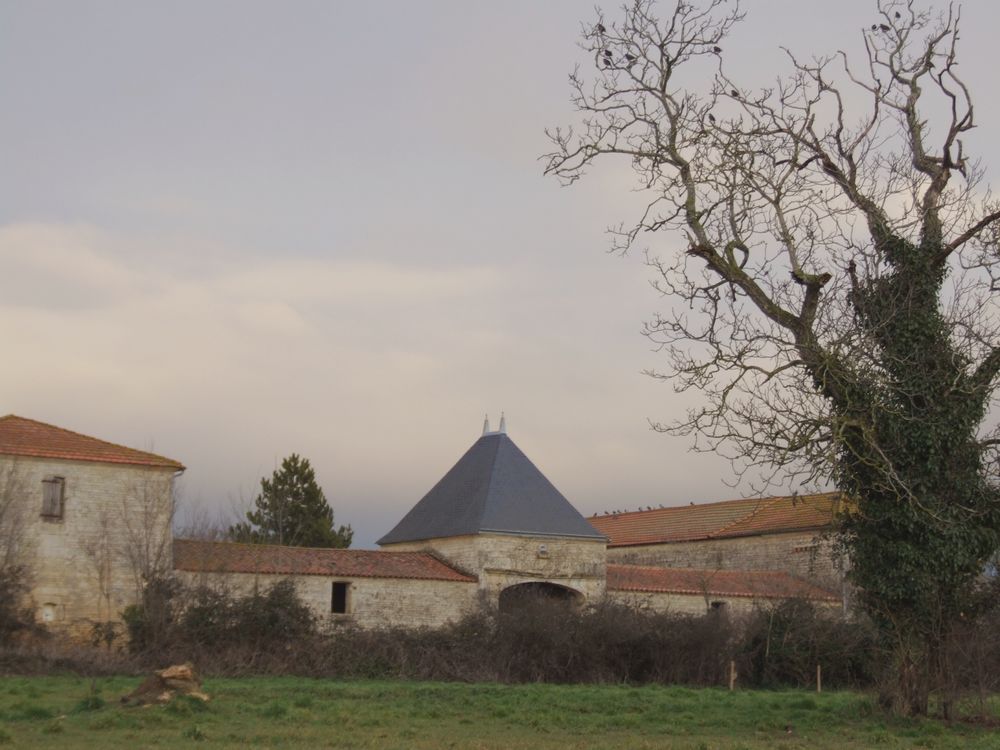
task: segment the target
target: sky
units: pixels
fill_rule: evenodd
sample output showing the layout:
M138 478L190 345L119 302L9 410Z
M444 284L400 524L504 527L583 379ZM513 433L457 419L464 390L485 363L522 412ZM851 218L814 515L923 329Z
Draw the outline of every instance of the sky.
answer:
M0 414L13 413L177 459L188 467L181 481L180 523L197 516L232 520L285 455L308 457L340 523L354 527L356 547L370 547L472 446L488 412L495 427L503 409L511 437L582 513L725 499L750 493L720 457L691 453L689 439L654 433L649 424L681 416L694 398L642 374L665 364L640 333L642 322L669 304L653 291L641 255L610 256L606 227L636 218L641 199L626 163L610 164L569 189L542 175L546 127L574 123L566 76L583 58L577 45L581 24L595 18L591 0L377 2L214 0L158 2L0 0L0 341ZM857 48L875 4L866 0L747 0L748 18L726 45L726 55L747 82L765 86L787 69L780 46L805 55ZM992 48L1000 7L987 0L964 2L961 61L975 98L980 129L969 143L993 173L1000 159ZM679 237L650 237L653 253L676 251Z

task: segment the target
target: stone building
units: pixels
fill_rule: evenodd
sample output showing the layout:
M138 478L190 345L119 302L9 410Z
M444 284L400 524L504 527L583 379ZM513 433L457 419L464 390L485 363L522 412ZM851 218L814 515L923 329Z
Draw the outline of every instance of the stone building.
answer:
M750 569L694 564L681 556L627 560L615 557L600 519L585 519L511 440L501 424L501 430L485 432L431 490L379 541L381 551L313 550L182 540L175 541L175 565L189 580L236 586L243 590L284 577L295 577L304 600L321 616L333 623L351 621L366 628L388 625L433 626L455 621L484 602L514 608L525 594L562 598L577 606L605 598L649 608L696 614L720 607L743 613L758 604L792 598L807 598L823 606L840 607L839 595L784 569L761 554ZM694 553L689 560L705 559Z
M82 629L92 623L117 620L125 606L135 601L135 595L146 575L171 568L171 531L174 478L185 469L178 461L118 445L10 414L0 419L0 568L19 565L27 571L31 599L38 621L55 626Z
M776 570L836 591L840 590L844 577L844 562L835 549L830 533L844 503L839 492L819 494L745 499L593 516L587 520L608 538L607 556L609 562L670 568L691 567L712 571L755 570Z
M557 597L576 607L608 599L664 610L699 614L720 606L735 611L792 597L810 599L823 606L839 607L841 597L803 567L781 564L791 547L813 545L822 524L795 521L814 505L794 503L792 512L776 499L760 500L753 509L738 502L704 505L703 517L685 507L672 516L655 511L585 519L501 429L484 433L432 489L379 542L380 550L310 549L170 538L172 482L183 467L179 462L16 417L0 419L0 456L25 519L22 549L33 575L32 596L39 619L59 626L114 620L135 597L144 577L155 570L171 570L188 582L247 592L285 578L293 579L303 600L329 625L433 627L452 622L484 603L515 609L525 595Z
M371 550L314 549L178 539L174 541L174 567L179 577L191 584L225 588L233 593L245 594L288 578L295 580L300 598L324 621L331 625L350 622L361 627L374 628L387 625L407 625L415 627L436 627L459 619L477 604L478 578L458 570L432 555L424 552L386 552Z

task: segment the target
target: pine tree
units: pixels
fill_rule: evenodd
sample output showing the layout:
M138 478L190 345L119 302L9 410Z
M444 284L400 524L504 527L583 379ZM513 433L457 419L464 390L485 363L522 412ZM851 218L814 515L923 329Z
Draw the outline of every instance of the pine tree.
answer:
M293 454L283 460L279 470L274 471L271 478L262 477L260 491L255 500L255 509L247 511L247 520L230 526L229 535L232 540L248 543L309 547L346 548L351 544L353 532L350 526L334 527L334 514L315 478L315 473L308 460Z

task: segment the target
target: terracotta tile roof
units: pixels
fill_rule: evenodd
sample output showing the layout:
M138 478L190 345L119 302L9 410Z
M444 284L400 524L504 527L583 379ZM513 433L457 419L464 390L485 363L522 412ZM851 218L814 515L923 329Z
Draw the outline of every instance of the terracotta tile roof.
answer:
M719 502L588 517L591 524L609 538L609 546L624 546L702 540L826 528L832 524L841 509L842 498L839 492L810 495L741 499Z
M0 455L9 455L107 463L149 466L170 468L180 471L186 467L174 460L151 453L133 449L84 435L51 425L14 415L0 416Z
M775 599L800 598L818 601L838 602L841 598L834 593L780 571L705 570L701 569L667 568L608 564L607 569L607 586L608 590Z
M249 573L285 575L314 575L359 578L388 578L475 582L476 578L460 572L430 554L423 552L401 552L364 550L307 548L177 539L173 542L174 570L194 572Z

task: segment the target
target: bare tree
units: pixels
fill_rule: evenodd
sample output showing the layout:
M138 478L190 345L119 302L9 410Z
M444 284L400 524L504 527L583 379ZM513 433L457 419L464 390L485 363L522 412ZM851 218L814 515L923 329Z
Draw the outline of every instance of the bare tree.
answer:
M602 16L584 29L582 45L593 58L594 74L572 74L573 103L583 116L577 128L549 131L556 150L548 155L547 172L571 184L604 157L629 159L650 201L636 223L617 228L615 248L625 252L647 232L678 239L678 252L648 257L659 289L676 304L647 325L646 334L669 355L670 369L655 375L702 396L685 420L657 428L694 437L696 448L729 454L740 470L755 467L808 481L833 481L853 498L841 530L861 599L893 651L895 678L886 696L898 710L924 714L934 685L950 684L942 645L972 608L973 591L984 563L1000 545L1000 507L996 478L1000 434L983 429L1000 371L1000 321L998 310L1000 207L982 183L983 172L962 141L974 125L973 100L957 69L960 13L952 7L937 15L909 0L881 1L863 32L865 54L860 63L842 52L806 60L788 52L788 72L772 89L752 90L741 85L724 62L726 37L743 16L738 4L712 0L702 10L683 0L661 21L651 0L633 0L619 21ZM708 69L711 83L698 91L683 76Z
M0 577L15 569L23 567L25 563L25 555L27 510L24 503L25 480L18 462L14 461L0 465Z
M108 628L115 615L113 603L114 585L113 573L115 569L118 545L115 536L115 529L111 513L106 508L98 514L95 533L80 540L81 548L90 566L96 588L97 599L95 628Z
M15 460L0 463L0 643L13 632L30 626L32 617L26 606L26 598L29 588L31 572L29 564L29 542L27 532L28 511L25 505L25 475Z
M119 511L119 521L121 532L119 550L132 574L136 597L140 596L147 583L161 577L170 571L172 558L172 525L176 507L175 482L159 473L150 472L140 480L133 482L123 494Z

